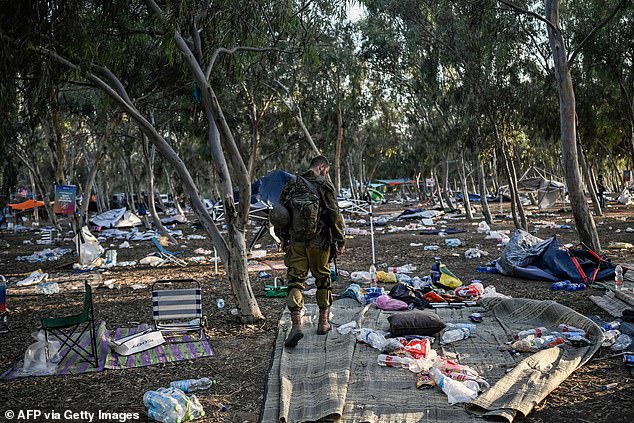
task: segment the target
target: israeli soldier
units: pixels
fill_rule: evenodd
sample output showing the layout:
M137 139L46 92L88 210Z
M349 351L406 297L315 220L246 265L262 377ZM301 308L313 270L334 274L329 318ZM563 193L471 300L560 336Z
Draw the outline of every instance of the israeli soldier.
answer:
M280 198L281 209L288 212L288 225L276 224L273 220L275 209L271 212L271 220L276 228L276 232L282 241L282 246L285 252L285 263L287 267L288 289L287 305L291 313L292 328L285 342L285 347L295 347L303 337L301 317L301 310L304 306L303 293L307 276L309 270L315 278L317 288L316 299L319 309L319 317L317 334L324 335L331 329L328 321L329 309L332 303L332 293L329 264L332 253L341 254L345 244L343 219L339 211L334 187L328 176L330 166L328 160L323 155L313 158L307 171L293 178L284 186Z

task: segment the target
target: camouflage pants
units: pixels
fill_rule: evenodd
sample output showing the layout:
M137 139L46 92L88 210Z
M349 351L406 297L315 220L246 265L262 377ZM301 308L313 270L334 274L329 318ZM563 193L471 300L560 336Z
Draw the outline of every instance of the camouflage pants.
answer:
M316 299L319 308L324 308L329 307L332 303L332 296L330 274L329 259L330 249L325 250L319 246L296 244L292 244L285 256L284 262L288 269L287 274L289 291L287 299L288 310L301 309L304 305L303 292L305 288L305 283L309 269L315 278L317 290Z

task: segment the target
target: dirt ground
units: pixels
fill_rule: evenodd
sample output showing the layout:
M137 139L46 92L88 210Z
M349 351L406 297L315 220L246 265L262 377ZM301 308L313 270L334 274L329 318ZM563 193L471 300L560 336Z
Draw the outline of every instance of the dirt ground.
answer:
M265 298L262 280L252 273L252 284L259 306L267 319L258 324L244 325L230 312L235 306L226 276L214 276L213 265L192 263L187 267L164 266L159 269L143 266L113 268L102 273L103 280L115 279L120 289L97 288L94 292L96 319L106 321L108 328L127 326L132 322L151 322L150 286L154 280L172 278L196 278L203 284L203 308L208 320L207 336L211 339L216 356L207 358L126 370L109 370L75 376L22 378L8 382L0 381L0 421L6 421L6 412L31 409L82 412L138 413L138 421L149 421L142 404L143 392L168 385L173 380L208 376L218 381L214 388L196 394L208 415L200 422L257 422L260 413L278 319L284 308L284 298ZM588 299L589 295L601 295L594 289L575 292L552 292L548 282L527 281L494 274L476 273L475 268L489 260L466 260L463 251L478 244L494 259L502 252L495 242L477 233L475 224L464 220L448 220L447 226L466 229L467 233L451 236L462 240L463 245L452 249L444 246L444 239L436 235L420 235L418 231L387 233L387 228L376 232L376 262L397 265L408 263L418 266L417 275L427 275L436 255L463 281L481 279L485 286L494 285L499 292L516 297L554 300L586 315L597 314L606 320L610 317ZM619 358L606 358L613 353L609 348L602 348L594 359L573 374L524 420L531 423L561 421L598 422L631 422L634 381ZM10 333L0 336L0 373L9 369L33 341L29 334L37 330L41 317L74 312L80 307L84 296L81 291L51 295L13 295L10 287L8 299ZM61 261L31 264L16 261L14 257L42 249L40 245L23 245L23 240L38 237L30 233L16 234L5 232L0 234L12 247L0 251L0 273L10 280L22 279L27 273L39 268L52 274L71 273L70 266L74 258L67 254ZM597 220L600 238L606 247L610 240L634 242L634 235L623 230L634 225L634 209L614 206ZM370 236L357 236L349 240L347 250L339 260L339 270L367 270L371 261ZM555 216L531 217L530 230L542 239L556 233L563 242L577 242L574 229L540 229L534 232L534 223L541 220L573 224L570 213L560 213L555 209L546 212ZM154 250L149 241L131 243L132 249L118 249L118 261L139 260ZM608 255L614 262L634 262L633 251L607 250ZM270 238L264 238L261 245L268 250L267 260L282 259ZM195 248L212 248L208 240L186 241L187 258ZM512 220L498 218L492 229L512 229ZM439 252L423 251L423 246L413 247L409 243L441 244ZM334 293L341 293L351 281L341 277L335 284ZM404 205L378 207L377 214L401 211ZM617 382L617 388L597 393L600 385ZM188 225L179 225L185 234L202 233ZM215 306L217 298L223 298L227 304L221 310ZM145 289L131 289L133 284L145 284ZM223 412L218 404L225 404L229 409ZM395 225L404 226L411 222L406 220ZM57 244L71 248L71 242ZM500 213L498 206L493 206L494 213ZM116 247L121 241L111 241ZM74 421L89 421L79 417ZM284 276L279 270L275 275Z

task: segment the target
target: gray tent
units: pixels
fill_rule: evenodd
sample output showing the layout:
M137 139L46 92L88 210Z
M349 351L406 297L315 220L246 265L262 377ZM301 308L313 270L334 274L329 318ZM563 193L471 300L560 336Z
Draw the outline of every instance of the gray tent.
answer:
M538 203L538 207L541 209L545 209L551 207L558 199L564 195L565 191L565 184L553 180L547 179L541 176L537 176L535 177L525 177L518 181L520 192L530 192L537 193Z

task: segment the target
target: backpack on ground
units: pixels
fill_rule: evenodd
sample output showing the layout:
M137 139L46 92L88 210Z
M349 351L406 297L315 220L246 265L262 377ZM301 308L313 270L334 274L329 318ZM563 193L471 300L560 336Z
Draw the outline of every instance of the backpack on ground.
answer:
M321 198L314 184L301 176L297 176L292 184L289 194L289 200L287 206L291 216L291 232L295 238L307 240L312 239L320 233L323 225L321 221Z

